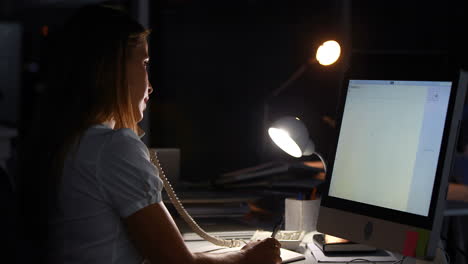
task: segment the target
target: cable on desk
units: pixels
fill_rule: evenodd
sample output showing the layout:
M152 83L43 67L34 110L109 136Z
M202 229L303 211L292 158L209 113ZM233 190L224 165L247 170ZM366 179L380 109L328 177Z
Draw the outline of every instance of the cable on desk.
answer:
M450 263L452 262L450 262L451 260L450 256L445 249L441 247L437 247L437 249L440 249L444 254L446 258L447 263L451 264Z
M393 264L403 263L406 257L407 256L403 256L401 259L392 263Z
M359 262L365 262L377 264L373 261L371 261L367 259L361 258L355 258L357 259L353 259L351 260L346 262L346 263Z
M353 259L345 263L348 263L346 264L350 263L361 262L372 263L377 264L375 263L377 262L373 261L367 259L361 258L355 258L357 259ZM406 257L407 256L403 256L401 259L396 261L390 264L395 264L402 263Z

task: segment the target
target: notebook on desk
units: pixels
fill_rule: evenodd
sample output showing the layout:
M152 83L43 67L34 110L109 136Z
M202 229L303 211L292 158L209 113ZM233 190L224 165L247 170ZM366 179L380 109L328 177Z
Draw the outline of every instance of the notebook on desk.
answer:
M219 253L223 253L228 252L237 251L241 249L241 247L228 248L215 245L211 244L207 244L200 246L198 246L196 242L189 242L191 243L187 243L187 245L192 252L202 252ZM305 259L305 256L303 254L299 253L289 250L281 248L280 251L281 256L282 260L282 263L288 263L296 261Z

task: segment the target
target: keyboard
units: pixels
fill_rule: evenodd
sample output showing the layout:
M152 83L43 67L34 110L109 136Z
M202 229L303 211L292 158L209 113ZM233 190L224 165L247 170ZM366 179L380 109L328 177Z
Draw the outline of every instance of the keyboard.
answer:
M268 231L256 230L243 230L241 231L230 231L212 232L208 232L208 234L224 239L240 239L248 241L248 240L252 241L261 240L271 237L272 232ZM306 231L301 231L279 230L275 237L281 244L282 248L294 250L299 246L303 239ZM184 233L182 236L185 241L196 241L205 240L195 233L191 232L189 233Z
M303 239L305 234L305 231L297 231L283 230L279 230L275 237L281 244L281 247L284 248L294 250L299 246ZM266 238L271 237L272 232L267 231L263 231L257 230L251 239L252 241L265 239Z
M304 234L302 233L304 232L296 231L279 231L275 237L278 240L298 240L302 238Z
M208 232L208 234L224 239L244 239L249 240L253 236L256 231L254 230L243 230L241 231L230 231L212 232ZM198 234L192 232L190 233L184 233L182 238L186 241L190 241L205 240L198 235Z

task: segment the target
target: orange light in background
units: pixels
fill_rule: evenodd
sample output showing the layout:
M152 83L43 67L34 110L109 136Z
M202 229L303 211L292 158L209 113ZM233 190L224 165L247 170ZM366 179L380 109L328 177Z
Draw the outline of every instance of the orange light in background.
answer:
M322 65L327 66L332 64L336 62L340 56L341 50L339 43L333 40L331 40L324 42L317 50L316 56L316 60Z
M43 25L41 28L41 35L45 37L47 37L49 32L49 28L48 25Z

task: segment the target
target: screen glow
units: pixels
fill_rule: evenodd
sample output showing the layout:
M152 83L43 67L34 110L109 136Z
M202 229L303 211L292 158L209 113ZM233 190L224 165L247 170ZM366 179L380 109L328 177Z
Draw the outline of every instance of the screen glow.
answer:
M443 133L451 87L451 82L382 81L351 80L349 86L338 143L330 186L330 196L411 213L426 216L428 215Z

